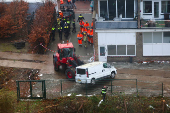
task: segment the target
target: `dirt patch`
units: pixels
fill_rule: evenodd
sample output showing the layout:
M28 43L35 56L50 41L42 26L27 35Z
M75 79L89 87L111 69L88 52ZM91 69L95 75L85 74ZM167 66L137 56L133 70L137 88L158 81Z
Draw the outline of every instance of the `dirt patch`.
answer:
M26 69L14 68L0 67L0 79L1 77L0 81L1 85L0 83L0 88L3 88L11 90L16 91L16 80L39 80L39 78L38 74L39 70ZM26 91L29 89L25 88Z

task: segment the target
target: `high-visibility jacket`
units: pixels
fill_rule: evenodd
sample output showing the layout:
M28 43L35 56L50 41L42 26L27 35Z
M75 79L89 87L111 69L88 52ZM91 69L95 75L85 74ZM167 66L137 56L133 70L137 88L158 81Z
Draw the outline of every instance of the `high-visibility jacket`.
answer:
M64 4L63 0L60 0L60 4Z
M85 23L84 26L85 27L89 27L89 23Z
M87 28L82 28L82 32L85 33L87 33Z
M91 39L93 36L93 31L92 32L91 30L89 35Z
M80 20L84 18L82 15L78 17Z
M53 28L52 26L52 31L55 30L54 26Z
M58 27L58 30L62 30L62 27Z
M79 24L82 28L84 26L84 22L82 21L80 21Z
M91 27L93 27L93 21L91 24Z
M102 88L102 93L101 91L102 94L106 94L106 88Z
M78 34L77 35L78 40L81 40L83 37L84 36L80 33Z
M90 35L90 29L87 30L87 35Z
M67 21L67 24L70 24L70 21Z

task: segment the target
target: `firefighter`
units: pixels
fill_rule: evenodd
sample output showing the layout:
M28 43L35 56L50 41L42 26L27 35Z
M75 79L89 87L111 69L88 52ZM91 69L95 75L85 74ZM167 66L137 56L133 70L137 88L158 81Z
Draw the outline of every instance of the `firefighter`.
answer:
M63 17L63 21L65 24L66 20L66 17L64 15Z
M55 39L55 27L53 26L51 30L53 31L51 33L52 41L56 40Z
M67 18L67 22L66 20L68 27L68 31L70 34L70 22L69 18Z
M67 40L69 34L68 33L68 26L66 22L65 21L64 28L64 35Z
M81 14L80 14L78 18L77 22L80 22L82 20L83 22L84 18Z
M102 86L102 92L101 93L103 96L103 101L105 101L106 92L108 87L104 86L103 88Z
M60 40L62 40L62 26L59 26L58 28L59 36Z
M80 31L82 34L82 28L84 27L84 23L82 19L79 23L80 27Z
M77 37L79 46L82 46L82 42L83 36L80 32L78 32Z
M93 33L92 29L90 29L89 40L90 38L89 42L90 40L90 44L93 44Z
M72 23L73 27L72 32L76 33L75 20L75 18Z

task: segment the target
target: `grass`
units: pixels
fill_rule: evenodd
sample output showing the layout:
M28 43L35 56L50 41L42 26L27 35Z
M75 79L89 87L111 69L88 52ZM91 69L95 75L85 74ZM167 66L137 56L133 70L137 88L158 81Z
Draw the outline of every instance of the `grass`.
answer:
M0 46L0 51L3 52L11 52L22 53L20 52L25 53L29 52L28 51L28 48L27 50L28 46L28 43L26 43L25 47L22 49L16 49L16 47L11 43L1 43Z
M98 108L98 104L102 98L102 97L103 96L99 95L88 97L84 96L80 97L78 97L74 94L69 97L67 96L63 97L59 97L55 99L51 100L37 100L31 101L33 100L25 101L21 101L17 102L16 93L17 92L1 89L0 92L0 113L10 113L14 112L25 113L57 113L55 112L61 113L59 112L68 113L118 113L127 113L125 112L132 113L170 113L170 108L166 105L170 105L170 98L154 97L138 97L122 95L112 96L107 96L106 101L101 103L99 107Z

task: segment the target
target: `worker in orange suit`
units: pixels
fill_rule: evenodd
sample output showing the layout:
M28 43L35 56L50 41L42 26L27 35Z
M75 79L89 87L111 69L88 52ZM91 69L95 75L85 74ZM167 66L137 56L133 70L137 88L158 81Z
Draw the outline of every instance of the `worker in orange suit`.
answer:
M93 44L93 32L91 28L90 30L90 37L89 35L90 40L90 44Z
M64 4L64 1L62 0L60 0L60 4Z
M82 28L82 33L85 34L83 33L87 34L87 28L85 27Z
M63 0L60 0L60 8L61 10L61 5L65 3L64 2ZM64 5L63 8L64 10Z
M61 11L59 11L59 14L62 19L63 17L63 12Z
M70 4L71 4L71 0L67 0L67 3Z
M82 19L79 23L80 27L80 31L82 34L82 28L84 27L84 23Z
M87 31L87 35L88 39L87 42L90 43L90 28L88 28Z
M82 46L83 35L79 32L78 31L77 37L79 46Z
M85 28L89 27L89 24L87 20L84 25Z

